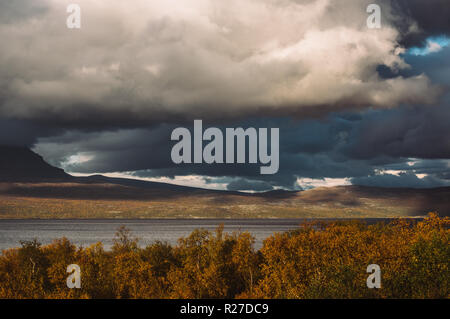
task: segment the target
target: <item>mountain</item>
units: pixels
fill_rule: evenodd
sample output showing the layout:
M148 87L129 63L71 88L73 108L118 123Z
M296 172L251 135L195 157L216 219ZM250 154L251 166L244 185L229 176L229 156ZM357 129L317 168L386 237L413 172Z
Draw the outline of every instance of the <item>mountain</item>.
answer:
M432 211L446 216L450 216L450 187L430 189L382 188L355 186L345 186L322 188L296 192L278 190L269 192L252 194L247 193L204 189L170 184L122 178L112 178L100 175L84 177L74 177L48 164L37 154L25 148L11 147L0 147L0 218L381 218L423 216Z
M99 187L99 185L119 185L149 190L168 191L193 192L202 191L210 193L216 193L221 191L208 190L199 188L175 185L167 183L144 181L135 179L121 178L113 178L100 175L93 175L85 177L76 177L66 173L63 169L55 167L47 163L41 156L29 149L24 147L6 146L0 146L0 182L54 183L58 183L62 186L65 183L73 183L78 184L78 189L81 184L87 188L85 189L90 189L89 185L95 185ZM69 196L72 194L64 194L64 196ZM42 184L41 189L46 189Z
M41 156L24 147L4 146L0 146L0 181L16 181L29 182L34 181L38 182L49 181L62 181L71 179L73 177L66 173L62 169L54 167L45 162Z

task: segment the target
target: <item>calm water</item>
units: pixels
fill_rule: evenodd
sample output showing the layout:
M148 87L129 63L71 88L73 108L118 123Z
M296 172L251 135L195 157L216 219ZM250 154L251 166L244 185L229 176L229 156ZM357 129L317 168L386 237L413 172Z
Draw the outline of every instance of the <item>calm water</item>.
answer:
M140 246L145 246L157 240L166 241L172 244L176 244L178 238L189 235L195 229L200 228L214 230L219 224L224 224L226 232L241 231L248 231L256 237L256 249L260 248L264 239L276 232L282 232L298 228L298 225L304 220L288 219L264 220L227 220L211 219L205 220L193 219L191 220L0 220L0 249L6 249L20 246L20 240L31 240L36 238L43 244L47 244L57 238L66 237L76 245L85 247L97 242L101 241L107 249L111 247L114 235L118 227L124 225L131 230L133 235L139 238ZM374 223L377 219L367 219L367 223Z

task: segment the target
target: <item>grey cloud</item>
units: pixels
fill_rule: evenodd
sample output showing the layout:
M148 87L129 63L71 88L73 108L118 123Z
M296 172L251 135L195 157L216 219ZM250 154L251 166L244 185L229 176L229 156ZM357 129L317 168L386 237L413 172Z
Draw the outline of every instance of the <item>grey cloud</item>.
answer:
M232 181L227 185L227 189L229 190L236 191L268 191L273 190L273 187L269 184L265 182L261 181L255 181L239 178Z
M151 167L155 169L171 167L172 165L170 158L170 132L175 127L164 124L146 129L133 129L112 131L94 132L84 132L70 131L58 136L41 139L41 142L36 145L35 149L38 153L43 154L45 159L56 166L63 167L68 171L83 173L91 173L95 172L99 173L123 171L140 170L146 169ZM80 163L70 163L70 156L83 156L91 160Z
M363 119L358 127L352 133L352 142L346 146L346 153L354 158L365 159L384 154L393 157L409 157L437 159L442 158L450 158L450 140L444 137L450 136L450 127L448 124L450 120L450 109L449 105L444 105L427 108L419 107L398 109L390 112L388 118L384 112L374 112L372 116L369 116Z
M24 23L22 21L33 17L38 17L42 15L47 12L48 6L48 1L44 0L6 0L0 2L0 24Z
M44 15L36 16L33 21L0 25L0 36L6 44L0 52L0 116L7 119L31 120L42 124L73 129L96 128L101 129L141 127L163 121L188 121L196 117L207 119L235 119L264 114L288 114L298 116L347 109L359 109L367 107L394 107L402 103L432 103L442 91L422 75L385 79L378 77L376 67L382 63L393 70L407 67L397 49L397 32L390 24L377 31L367 30L365 8L370 1L343 1L338 4L330 1L253 1L249 2L212 0L206 4L189 1L178 1L176 11L163 2L136 0L131 4L98 0L94 6L91 1L81 0L83 24L81 30L70 30L64 27L64 3L52 1ZM24 3L24 8L33 9Z
M394 23L401 32L402 36L401 43L407 47L418 46L423 46L425 39L431 36L436 36L445 34L450 35L450 19L448 18L450 15L450 3L446 0L430 0L426 1L420 0L397 0L395 1L391 1L394 13L399 17ZM415 32L411 32L411 24L415 24Z
M431 53L427 56L423 56L405 55L405 61L413 67L409 69L401 71L401 74L405 76L411 76L426 73L429 78L435 83L439 83L446 87L448 92L450 85L450 66L448 62L450 59L450 47L444 47L440 51ZM447 98L447 104L449 101Z
M7 145L32 147L37 141L39 137L45 138L61 134L64 130L44 125L30 121L17 120L13 119L6 119L0 118L0 145Z
M441 107L401 107L397 109L354 113L341 113L333 114L324 119L295 121L284 118L259 118L225 124L234 127L280 127L280 171L274 176L260 176L259 165L242 164L230 165L197 165L193 164L175 165L170 158L170 150L174 142L170 141L171 131L177 126L165 124L145 129L130 129L104 132L66 133L60 136L40 139L35 149L55 165L62 166L68 171L85 173L130 172L139 177L169 177L194 175L207 176L217 179L221 177L228 178L240 177L244 179L266 183L272 187L295 188L297 177L319 178L362 178L373 175L378 170L394 170L420 174L428 174L437 178L449 171L448 162L439 158L447 158L448 147L446 139L442 139L450 119L449 108L445 105ZM70 156L78 154L90 157L88 161L79 163L67 163ZM412 166L408 165L410 158L422 159ZM204 128L218 124L204 122Z
M352 178L351 182L356 185L382 187L405 188L432 188L444 186L450 186L450 181L445 181L439 180L432 176L425 177L422 179L418 178L415 174L411 173L400 173L398 176L390 174L374 175L363 177Z

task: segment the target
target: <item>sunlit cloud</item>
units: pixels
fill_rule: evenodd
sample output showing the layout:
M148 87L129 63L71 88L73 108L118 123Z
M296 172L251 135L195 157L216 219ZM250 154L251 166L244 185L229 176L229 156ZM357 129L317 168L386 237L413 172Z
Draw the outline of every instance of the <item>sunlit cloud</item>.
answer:
M346 178L325 178L321 179L303 178L297 178L297 183L300 187L304 189L308 189L320 187L331 187L340 186L351 185L350 179Z
M441 51L444 48L450 45L450 38L449 38L445 36L440 36L442 37L434 37L427 39L426 44L425 46L421 48L417 47L411 48L408 52L409 54L417 56L423 56Z

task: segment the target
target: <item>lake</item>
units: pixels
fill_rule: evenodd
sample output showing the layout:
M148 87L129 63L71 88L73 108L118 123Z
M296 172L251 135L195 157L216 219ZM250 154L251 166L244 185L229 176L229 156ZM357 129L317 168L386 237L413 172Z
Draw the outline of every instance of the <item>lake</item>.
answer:
M157 240L166 241L173 245L177 243L177 239L187 236L195 229L203 228L209 230L215 230L219 224L224 224L224 230L230 233L234 231L249 231L256 239L255 247L258 249L262 247L263 240L276 232L282 232L297 229L304 219L247 219L243 220L199 219L156 219L112 220L108 219L100 220L33 220L0 220L0 250L21 246L19 241L36 239L43 244L48 244L57 238L66 237L74 244L85 247L101 241L108 250L112 245L112 240L117 229L123 225L130 229L133 235L139 238L139 246L146 246ZM389 219L364 219L370 224L380 221L389 221Z

